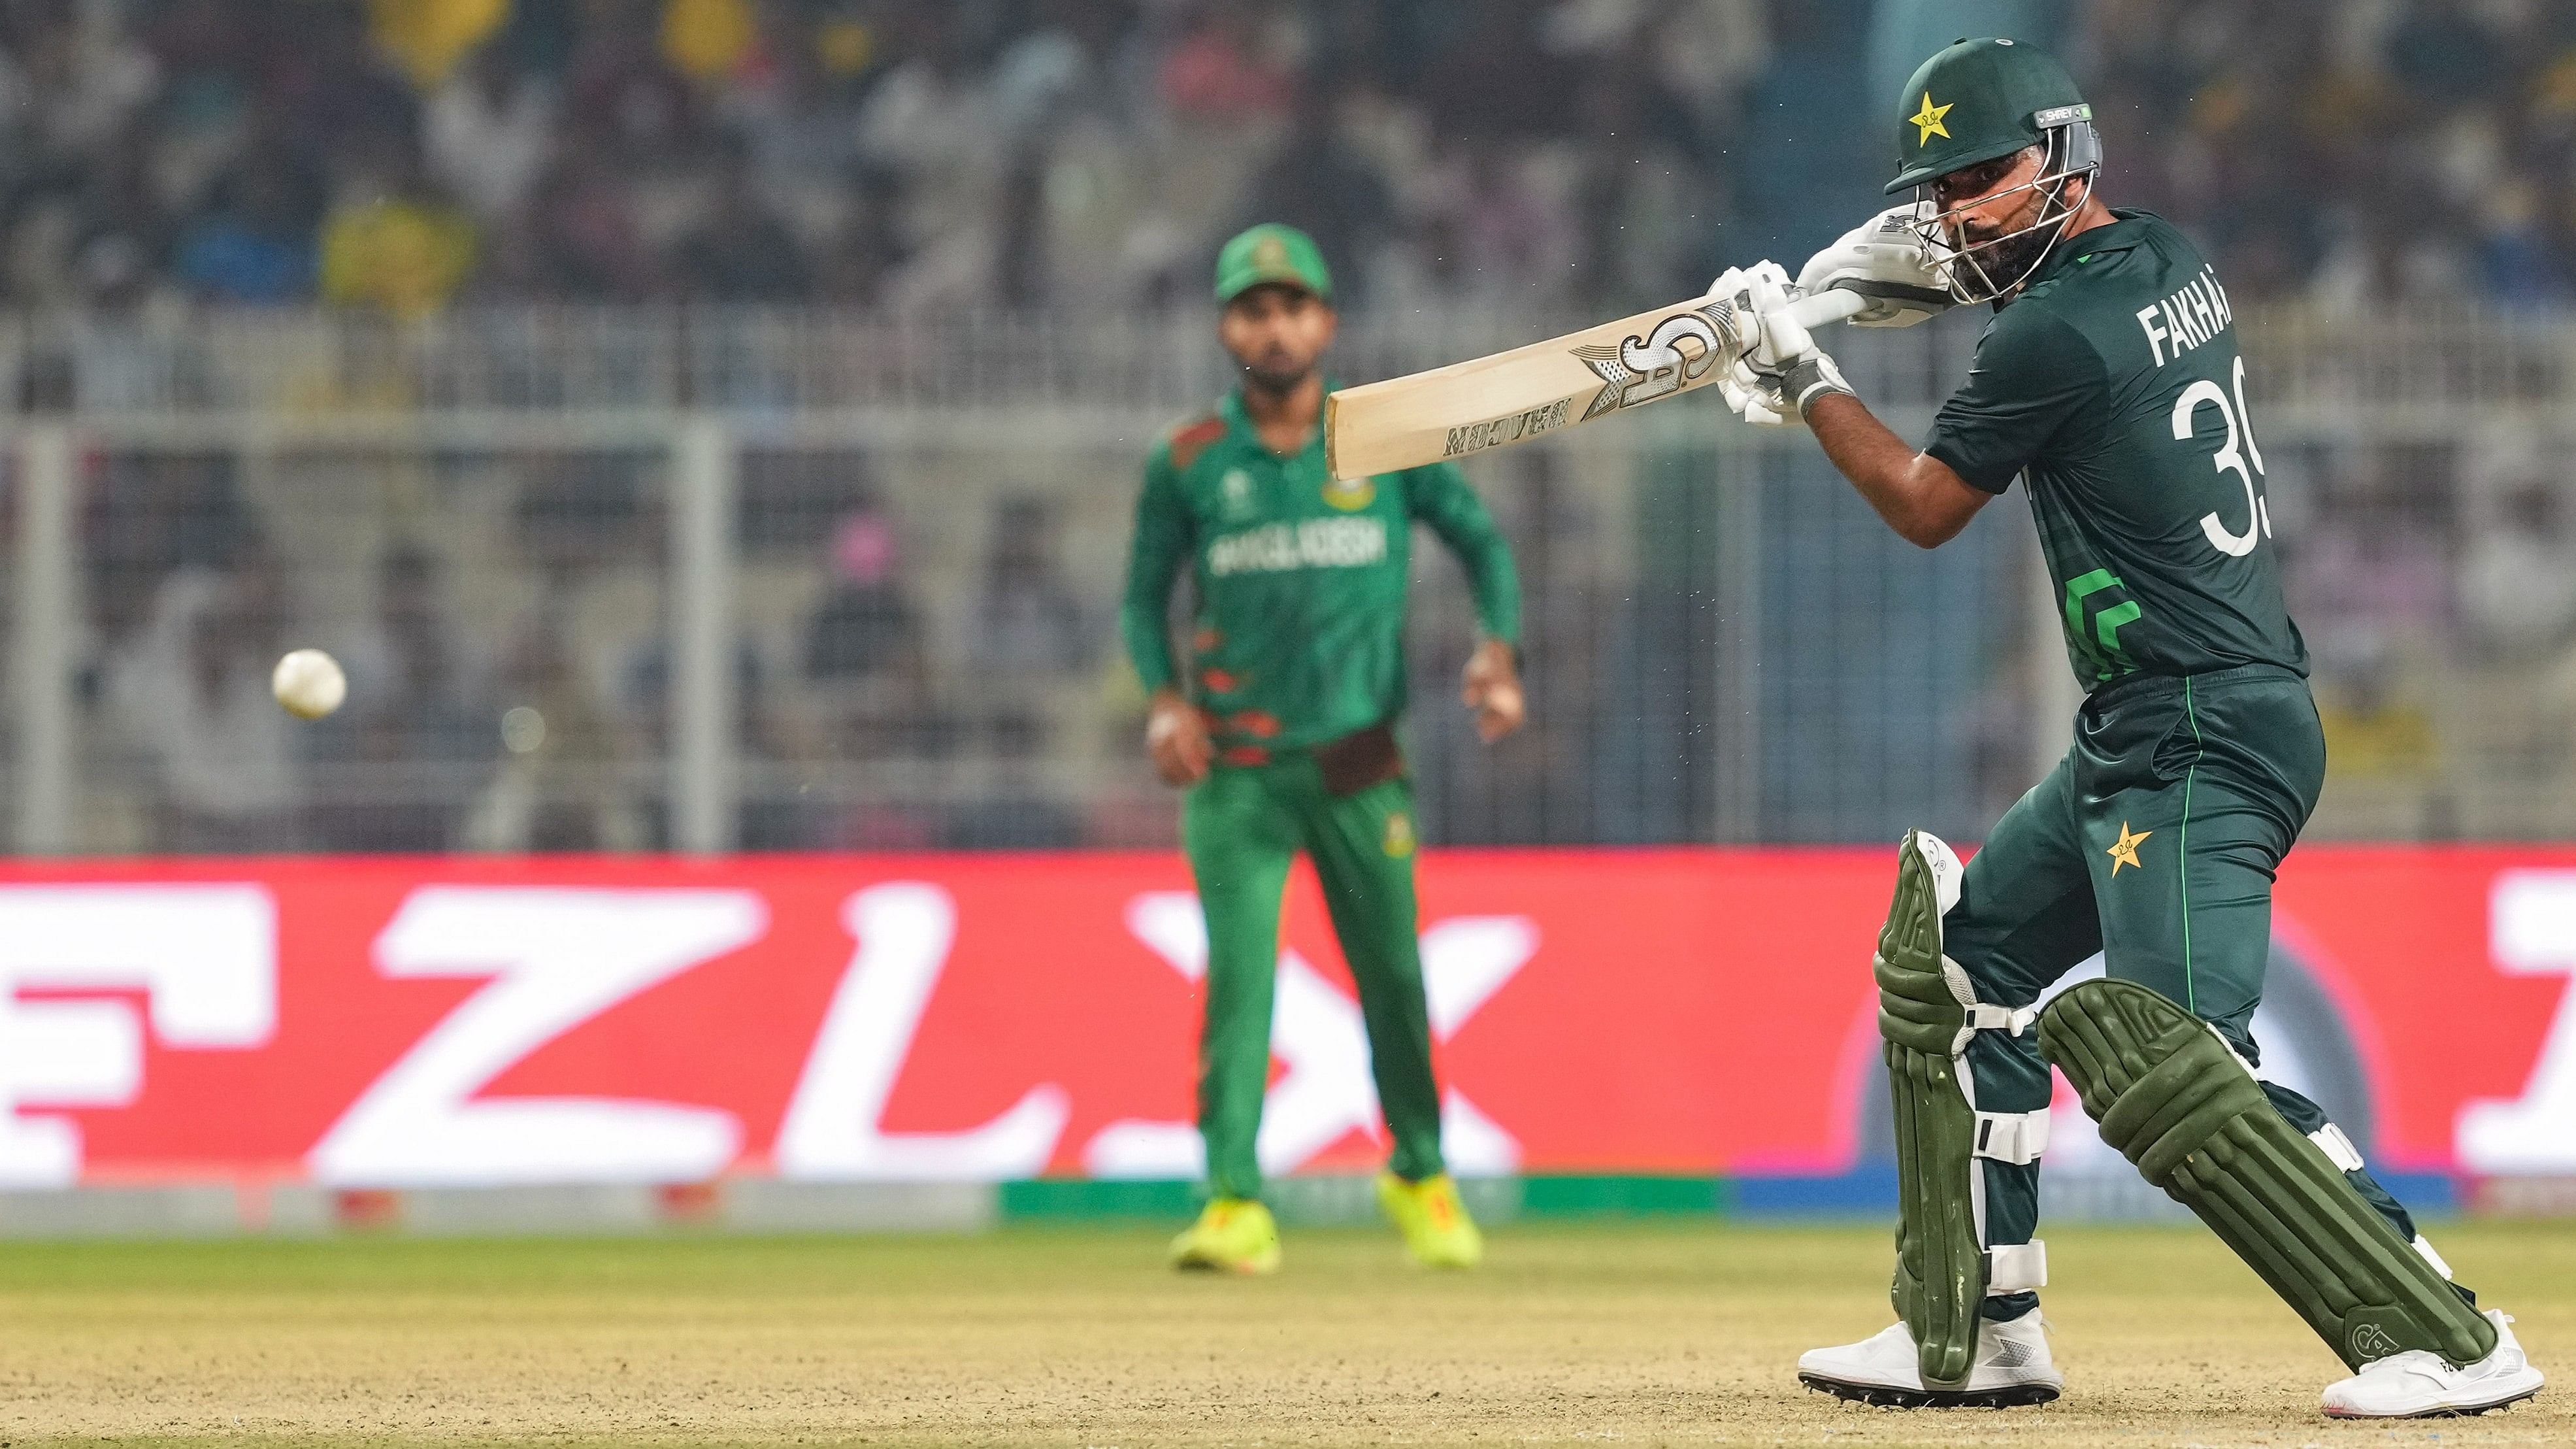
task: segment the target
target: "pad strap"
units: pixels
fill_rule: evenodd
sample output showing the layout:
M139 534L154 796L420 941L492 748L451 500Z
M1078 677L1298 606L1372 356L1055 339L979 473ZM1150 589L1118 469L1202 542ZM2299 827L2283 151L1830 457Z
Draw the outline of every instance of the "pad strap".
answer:
M1974 1156L2015 1165L2026 1165L2038 1161L2044 1153L2049 1135L2050 1115L2046 1109L2027 1113L1997 1113L1981 1111L1976 1113L1976 1134L1972 1150Z
M2039 1017L2039 1007L2010 1008L1976 1001L1967 1007L1968 1025L1975 1030L2004 1030L2016 1037L2022 1035Z
M1994 1297L2035 1290L2045 1286L2047 1278L2044 1242L2035 1240L2029 1243L1995 1246L1986 1250L1988 1269L1987 1296Z
M2336 1124L2329 1122L2308 1135L2311 1141L2315 1142L2334 1166L2347 1173L2364 1170L2364 1159L2347 1134Z

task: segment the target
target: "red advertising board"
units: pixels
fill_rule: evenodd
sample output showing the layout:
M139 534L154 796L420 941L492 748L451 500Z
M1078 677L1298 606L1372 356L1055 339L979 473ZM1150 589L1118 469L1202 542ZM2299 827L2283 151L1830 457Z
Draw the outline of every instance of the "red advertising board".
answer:
M734 1172L822 1179L1002 1179L1044 1174L1188 1176L1197 1150L1187 1119L1203 936L1182 864L1166 854L767 856L708 865L658 860L310 859L9 865L0 885L0 1186L257 1174L384 1186L581 1180L688 1181ZM1424 951L1456 1165L1467 1171L1815 1174L1847 1171L1861 1154L1875 1045L1867 957L1891 875L1888 850L1432 852L1424 863ZM2377 1154L2398 1170L2576 1175L2576 850L2309 848L2280 880L2275 972L2324 1008L2280 1026L2300 1071L2351 1064ZM1299 878L1286 916L1263 1158L1278 1169L1360 1168L1381 1155L1359 1018L1311 880Z

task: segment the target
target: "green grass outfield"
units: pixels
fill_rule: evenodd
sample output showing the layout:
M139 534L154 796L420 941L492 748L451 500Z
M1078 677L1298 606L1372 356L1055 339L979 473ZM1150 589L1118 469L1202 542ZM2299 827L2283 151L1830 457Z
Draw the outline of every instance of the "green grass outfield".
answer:
M2340 1368L2295 1319L2195 1227L2094 1228L2052 1233L2049 1309L2070 1391L2047 1409L1903 1414L1843 1406L1799 1390L1790 1367L1800 1348L1873 1332L1886 1322L1887 1233L1879 1228L1764 1228L1702 1220L1628 1225L1525 1224L1496 1231L1485 1271L1435 1277L1408 1268L1388 1233L1356 1227L1291 1233L1285 1272L1270 1280L1181 1279L1158 1266L1164 1230L1143 1226L1024 1227L979 1236L820 1238L689 1237L490 1241L415 1239L17 1244L0 1247L0 1444L154 1444L1343 1444L1347 1443L2439 1445L2576 1442L2576 1379L2508 1415L2392 1427L2332 1424L2314 1413L2316 1390ZM2454 1223L2435 1236L2460 1273L2511 1312L2543 1367L2576 1375L2576 1228L2557 1222Z

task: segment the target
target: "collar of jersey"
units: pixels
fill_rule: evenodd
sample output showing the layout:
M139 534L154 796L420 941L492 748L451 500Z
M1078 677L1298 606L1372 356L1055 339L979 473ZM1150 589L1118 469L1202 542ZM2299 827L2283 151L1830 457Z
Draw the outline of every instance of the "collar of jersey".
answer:
M2019 291L2023 293L2054 276L2069 263L2070 258L2126 250L2141 244L2153 215L2137 209L2112 208L2113 223L2076 234L2057 243L2028 282Z
M1220 404L1220 412L1230 431L1261 452L1277 458L1262 441L1243 404L1243 386L1239 381L1225 394ZM1300 454L1290 456L1298 458L1323 446L1323 430L1319 421ZM1336 378L1327 373L1323 382L1323 393L1328 396L1341 386Z

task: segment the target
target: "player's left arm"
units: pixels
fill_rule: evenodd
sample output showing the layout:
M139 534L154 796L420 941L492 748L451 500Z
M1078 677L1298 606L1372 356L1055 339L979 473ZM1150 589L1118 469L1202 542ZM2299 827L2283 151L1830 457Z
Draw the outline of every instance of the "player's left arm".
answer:
M1443 463L1412 470L1407 476L1407 506L1412 517L1424 521L1460 561L1468 577L1484 637L1468 661L1462 684L1462 701L1476 713L1479 735L1489 744L1518 728L1525 718L1525 699L1519 678L1520 592L1516 567L1506 540L1483 504L1453 465Z

